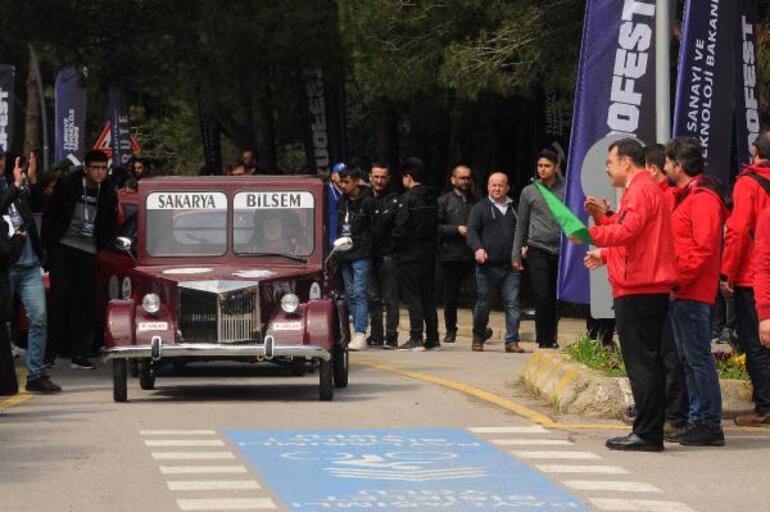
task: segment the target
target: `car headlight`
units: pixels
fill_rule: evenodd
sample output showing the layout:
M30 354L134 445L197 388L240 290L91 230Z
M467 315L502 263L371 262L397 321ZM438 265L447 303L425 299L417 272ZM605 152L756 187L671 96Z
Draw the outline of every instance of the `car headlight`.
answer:
M299 297L297 295L289 293L284 295L281 299L281 307L283 311L290 314L294 313L298 310L300 303Z
M148 293L143 297L142 302L142 306L144 310L148 313L153 314L157 313L160 309L160 299L158 295L154 293Z

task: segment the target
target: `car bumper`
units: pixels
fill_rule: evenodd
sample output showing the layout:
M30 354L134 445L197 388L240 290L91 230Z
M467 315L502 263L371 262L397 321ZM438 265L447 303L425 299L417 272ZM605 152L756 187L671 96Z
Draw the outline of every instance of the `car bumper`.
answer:
M328 361L332 358L329 350L317 345L277 345L271 336L266 337L265 342L258 344L177 343L164 343L159 336L154 336L150 344L121 346L107 348L104 353L105 359L120 359L149 358L157 361L163 358L180 357L255 357L259 359L270 360L276 357L294 357L317 358Z

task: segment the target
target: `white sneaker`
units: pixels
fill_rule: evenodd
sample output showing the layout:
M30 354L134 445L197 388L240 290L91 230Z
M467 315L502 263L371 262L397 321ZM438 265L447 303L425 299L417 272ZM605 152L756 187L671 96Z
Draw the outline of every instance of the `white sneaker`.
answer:
M16 345L12 343L11 345L11 349L13 357L14 358L24 357L26 354L26 350L23 348Z
M352 340L348 345L348 349L351 351L362 351L367 349L366 341L366 337L365 333L355 333Z

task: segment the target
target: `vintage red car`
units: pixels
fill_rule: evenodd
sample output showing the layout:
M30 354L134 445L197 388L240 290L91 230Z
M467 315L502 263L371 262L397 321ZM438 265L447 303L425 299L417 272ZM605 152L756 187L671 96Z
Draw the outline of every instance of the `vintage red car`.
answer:
M335 293L328 274L329 253L350 248L350 239L340 240L330 252L324 244L325 195L323 181L313 176L204 177L158 177L139 182L136 216L123 222L114 249L99 253L99 286L106 301L105 357L113 361L114 401L127 401L128 360L139 361L140 387L153 390L161 361L231 359L304 366L306 362L318 363L320 400L332 400L334 388L348 385L348 315L344 299Z

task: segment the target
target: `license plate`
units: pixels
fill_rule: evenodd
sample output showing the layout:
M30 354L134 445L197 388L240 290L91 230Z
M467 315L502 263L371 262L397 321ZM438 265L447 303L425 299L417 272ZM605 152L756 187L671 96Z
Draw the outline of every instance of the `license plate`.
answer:
M299 321L291 321L289 322L274 322L272 325L272 331L288 331L301 330L303 324Z
M168 330L168 322L138 322L137 332L155 331Z

